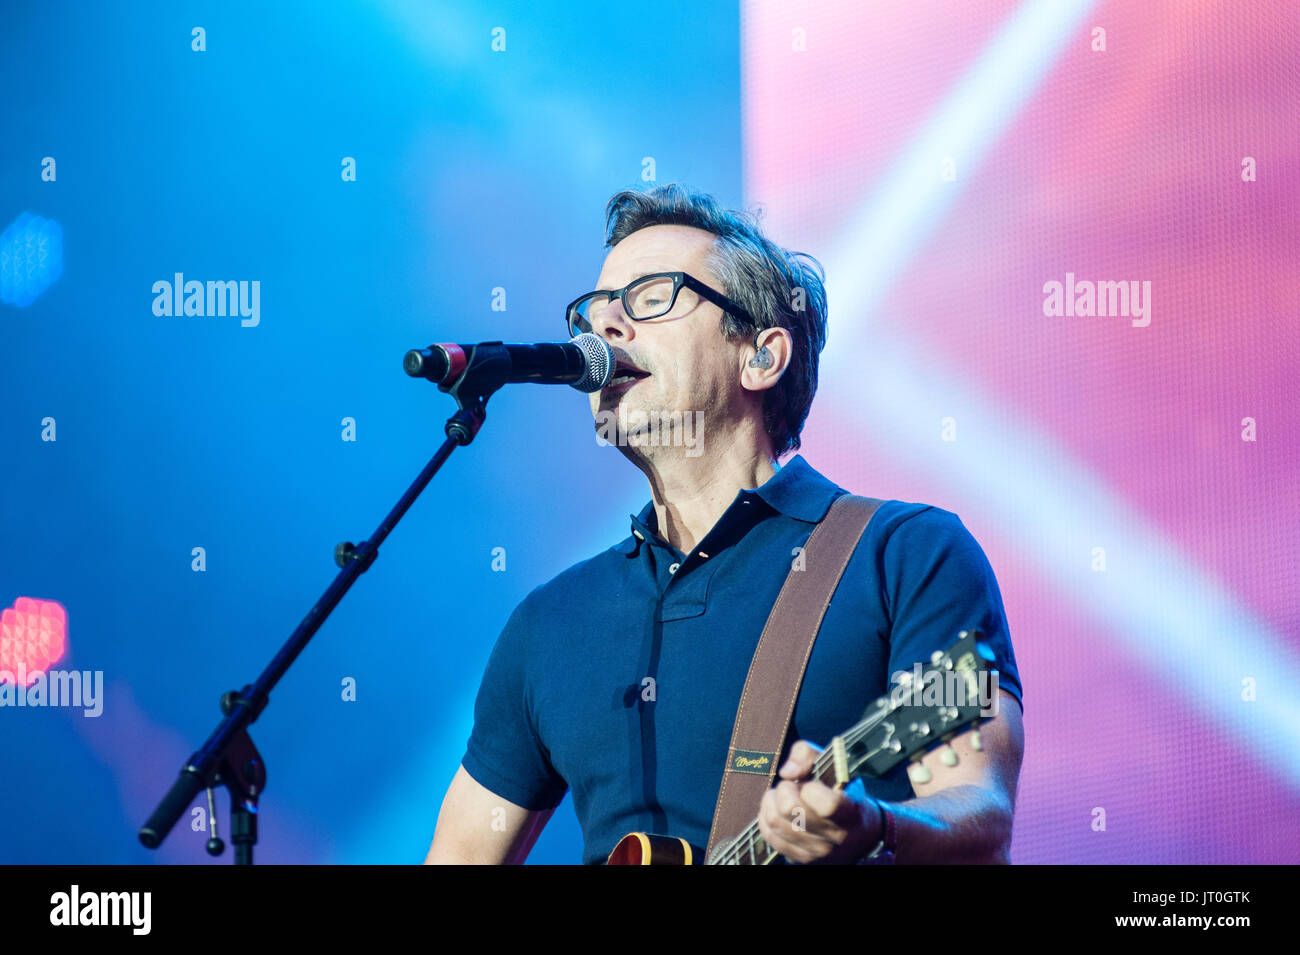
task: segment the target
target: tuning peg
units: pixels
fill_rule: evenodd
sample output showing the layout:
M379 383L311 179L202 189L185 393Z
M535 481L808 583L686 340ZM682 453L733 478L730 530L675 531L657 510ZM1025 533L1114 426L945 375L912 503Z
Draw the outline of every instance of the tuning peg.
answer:
M976 751L982 751L982 741L980 731L977 729L970 734L970 740L972 748Z
M956 751L949 745L945 745L939 751L940 758L944 765L950 767L957 765L958 761L958 757Z
M931 781L932 775L928 768L919 762L913 762L908 769L908 773L913 783L920 785Z

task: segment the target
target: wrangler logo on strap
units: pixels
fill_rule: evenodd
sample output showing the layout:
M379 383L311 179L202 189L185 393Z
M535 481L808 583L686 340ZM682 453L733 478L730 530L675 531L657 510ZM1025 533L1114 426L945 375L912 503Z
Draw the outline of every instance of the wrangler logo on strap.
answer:
M767 776L774 754L760 751L733 750L729 766L730 771Z

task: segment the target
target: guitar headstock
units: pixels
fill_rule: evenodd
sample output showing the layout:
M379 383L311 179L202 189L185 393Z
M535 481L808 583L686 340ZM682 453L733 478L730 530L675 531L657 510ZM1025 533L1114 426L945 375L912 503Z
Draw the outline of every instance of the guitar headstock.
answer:
M883 776L899 764L934 747L996 713L998 702L997 671L992 665L994 657L979 630L962 631L957 641L946 650L934 653L927 664L917 664L898 685L867 708L863 720L838 738L843 747L849 777Z

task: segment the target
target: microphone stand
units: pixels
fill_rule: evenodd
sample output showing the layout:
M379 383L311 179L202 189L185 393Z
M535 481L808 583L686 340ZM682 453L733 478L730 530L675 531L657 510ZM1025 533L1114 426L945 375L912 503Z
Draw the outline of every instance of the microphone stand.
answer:
M235 865L252 865L260 799L266 780L266 766L247 730L268 706L270 693L359 576L367 570L377 557L379 547L456 447L471 444L485 420L487 399L506 382L511 360L499 343L485 343L470 350L463 374L451 385L439 384L438 388L454 397L459 409L445 423L446 439L370 537L357 546L345 541L335 547L334 560L342 569L255 682L221 696L222 721L201 748L190 757L177 779L137 835L146 848L157 848L199 793L207 789L213 835L206 846L209 855L220 855L225 845L218 836L211 787L225 784L231 796L231 839L235 848ZM415 376L409 363L406 372Z

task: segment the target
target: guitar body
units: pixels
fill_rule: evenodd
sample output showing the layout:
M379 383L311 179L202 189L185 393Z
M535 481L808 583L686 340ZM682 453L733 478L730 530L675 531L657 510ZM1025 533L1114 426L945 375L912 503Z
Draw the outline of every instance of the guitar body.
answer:
M622 838L607 859L607 865L701 865L704 861L703 851L680 838L634 832Z

